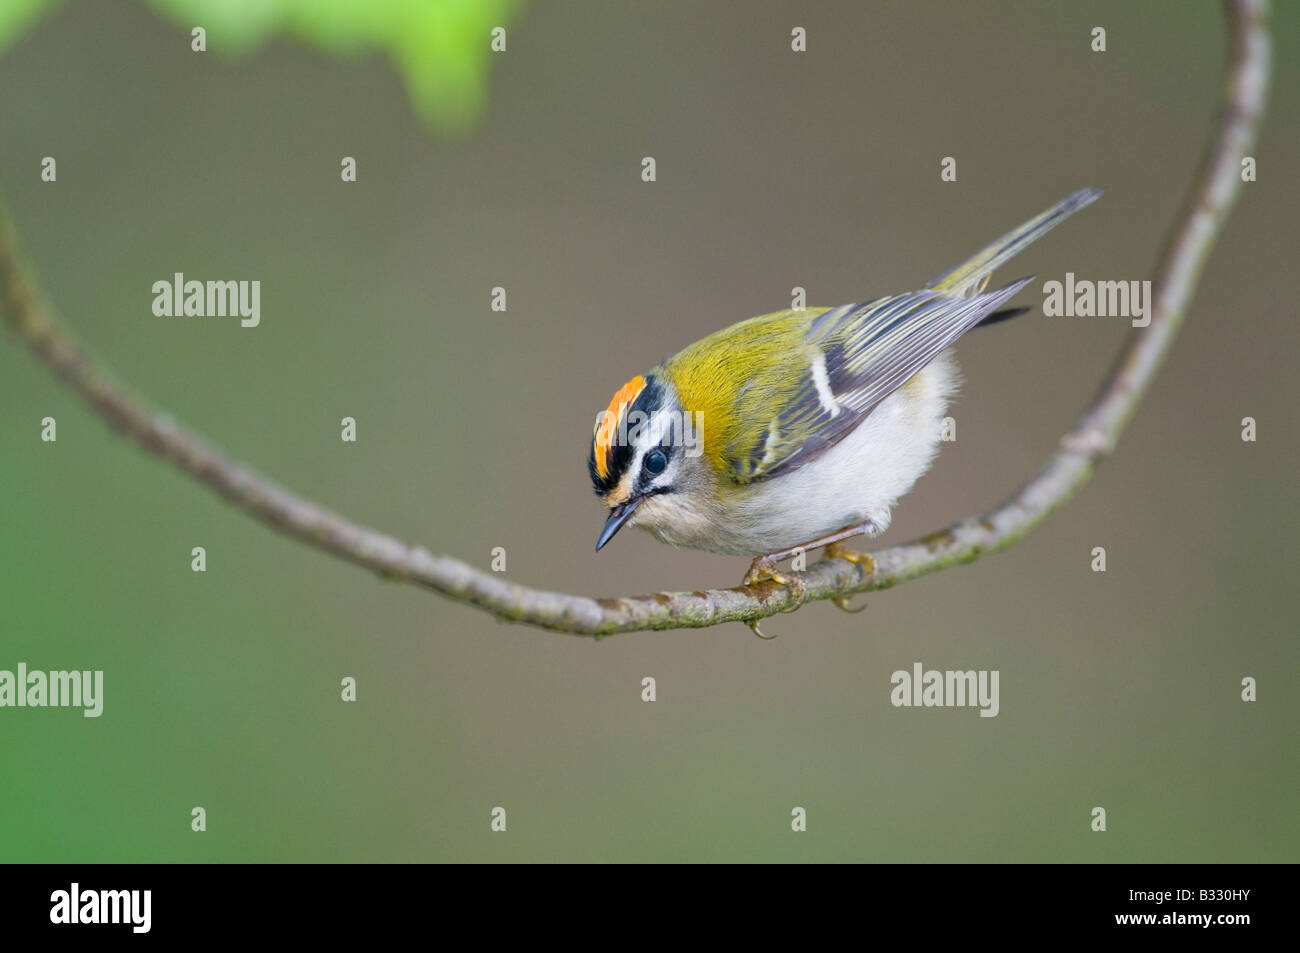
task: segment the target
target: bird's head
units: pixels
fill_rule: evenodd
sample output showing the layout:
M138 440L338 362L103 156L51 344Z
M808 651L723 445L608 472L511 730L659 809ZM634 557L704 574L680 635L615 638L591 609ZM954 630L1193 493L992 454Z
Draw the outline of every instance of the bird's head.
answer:
M596 494L610 512L596 543L598 551L626 524L642 524L653 531L657 512L668 513L664 505L676 495L694 492L700 485L701 469L705 467L699 417L683 411L674 385L664 374L652 372L632 379L616 392L607 409L597 417L587 464Z

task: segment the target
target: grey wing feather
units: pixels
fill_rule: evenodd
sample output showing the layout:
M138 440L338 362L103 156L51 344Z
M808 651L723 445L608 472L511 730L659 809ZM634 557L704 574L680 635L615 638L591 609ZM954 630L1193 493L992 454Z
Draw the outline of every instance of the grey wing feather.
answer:
M806 336L813 357L810 366L794 398L776 421L781 436L798 438L777 459L757 447L755 456L765 456L750 472L749 479L762 479L795 469L815 459L849 433L883 401L964 334L985 319L1033 279L1027 277L985 294L960 297L929 289L832 309L813 319Z

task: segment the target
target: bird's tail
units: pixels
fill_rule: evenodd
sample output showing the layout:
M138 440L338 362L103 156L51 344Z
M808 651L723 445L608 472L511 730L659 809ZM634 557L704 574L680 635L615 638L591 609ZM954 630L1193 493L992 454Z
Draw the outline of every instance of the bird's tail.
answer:
M966 261L932 281L927 287L957 296L968 296L982 292L991 272L1071 215L1095 201L1103 192L1098 189L1083 189L1072 194L1044 212L1008 233Z

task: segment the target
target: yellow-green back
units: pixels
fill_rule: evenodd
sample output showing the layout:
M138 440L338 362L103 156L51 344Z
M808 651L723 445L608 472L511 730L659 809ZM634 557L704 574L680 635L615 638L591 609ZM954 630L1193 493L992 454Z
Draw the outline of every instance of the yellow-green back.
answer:
M716 472L730 474L735 466L735 449L762 445L763 430L794 400L817 346L806 341L810 323L828 308L810 308L802 310L786 310L744 320L694 343L664 362L655 372L664 374L676 387L684 410L703 414L704 451ZM747 475L740 471L734 475L742 479Z

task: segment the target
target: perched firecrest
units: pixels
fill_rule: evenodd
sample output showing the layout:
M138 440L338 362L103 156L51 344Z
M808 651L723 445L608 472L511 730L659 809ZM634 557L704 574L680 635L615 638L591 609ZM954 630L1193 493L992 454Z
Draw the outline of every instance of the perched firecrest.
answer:
M889 526L893 506L929 467L938 450L946 407L959 382L950 346L968 330L1028 311L1002 308L1032 277L985 292L992 271L1102 194L1088 189L1076 192L917 291L831 308L787 310L745 320L696 342L620 388L597 421L587 463L596 492L610 513L595 546L599 551L625 524L643 527L665 543L719 553L755 557L744 583L767 577L786 584L793 581L776 570L776 561L824 545L828 555L869 563L869 557L843 549L842 541L858 534L877 535Z

